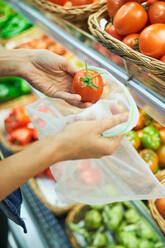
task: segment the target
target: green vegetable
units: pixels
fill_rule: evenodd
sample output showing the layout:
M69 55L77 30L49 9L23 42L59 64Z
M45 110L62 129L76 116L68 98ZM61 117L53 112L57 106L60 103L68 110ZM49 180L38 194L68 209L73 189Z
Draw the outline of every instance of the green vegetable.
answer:
M125 248L125 247L121 245L111 244L106 247L107 248Z
M136 237L136 236L129 232L121 232L117 234L116 237L116 238L119 242L120 243L126 247L129 248L139 248L139 241Z
M128 208L134 208L131 202L129 201L125 201L121 203L123 204L123 205Z
M20 93L17 88L16 88L12 85L8 85L1 83L0 86L0 103L1 103L11 100L20 96Z
M95 237L93 243L94 246L99 247L105 247L108 243L108 239L105 233L98 233Z
M100 227L102 222L102 215L97 210L93 209L93 210L88 211L85 217L85 225L88 230L94 230Z
M8 21L13 13L13 10L5 3L1 1L0 2L0 28L4 26Z
M148 240L140 240L139 243L139 247L142 248L154 248L155 246L156 245L152 242Z
M162 141L160 135L159 131L154 127L152 126L148 126L143 129L143 133L141 138L143 146L147 148L154 149L152 150L157 150L161 144Z
M132 224L137 223L140 219L140 217L138 213L135 209L132 208L132 209L127 210L125 214L125 219L126 217L127 222Z
M28 85L25 81L21 80L20 85L20 90L22 94L29 94L31 91L30 87Z
M105 205L91 205L91 208L98 210L102 210L104 206Z
M147 239L156 240L157 236L154 231L150 224L143 218L141 218L141 219L137 225L138 228L137 231L138 236L143 239Z
M119 225L123 218L124 214L124 209L122 205L123 204L116 204L118 205L114 205L111 209L109 206L106 206L105 205L103 214L104 222L106 225L108 229L113 230L117 229Z
M11 19L7 23L1 32L1 34L0 34L2 38L11 38L17 35L28 28L32 26L32 24L25 18L16 13L16 14L13 15Z

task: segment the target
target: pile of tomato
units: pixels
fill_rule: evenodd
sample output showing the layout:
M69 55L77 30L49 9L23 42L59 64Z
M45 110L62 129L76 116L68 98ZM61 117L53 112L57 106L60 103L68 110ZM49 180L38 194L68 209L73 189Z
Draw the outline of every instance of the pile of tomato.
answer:
M147 114L142 110L140 110L140 115L139 120L136 127L131 131L127 134L127 136L129 140L137 151L138 151L140 155L148 165L154 174L155 173L160 169L158 168L165 168L165 127L164 127L160 124L154 120Z
M121 41L131 48L140 52L146 55L160 60L165 62L165 1L151 0L107 0L107 4L108 12L110 18L110 22L105 26L105 31L115 38Z
M17 48L34 49L46 49L55 53L62 56L66 54L68 52L58 43L57 43L50 38L46 35L43 35L39 38L34 39L31 41L23 43L16 47Z
M47 0L54 3L55 4L61 5L65 7L70 7L75 6L86 5L94 3L100 1L98 0Z

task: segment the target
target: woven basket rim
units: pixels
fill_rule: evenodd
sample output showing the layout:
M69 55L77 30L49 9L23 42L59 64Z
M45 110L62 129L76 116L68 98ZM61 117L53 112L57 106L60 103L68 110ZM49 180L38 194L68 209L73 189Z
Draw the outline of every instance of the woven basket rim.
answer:
M86 10L86 9L88 10L92 8L90 7L96 6L100 6L100 3L106 3L106 0L100 0L100 1L89 4L76 6L68 7L66 7L59 5L47 0L34 0L34 2L38 3L36 4L41 4L41 2L45 3L48 7L50 6L54 8L58 8L60 11L60 9L64 10L64 9L68 11L73 10L82 9Z
M87 205L85 204L78 203L78 205L77 203L69 213L67 216L66 221L65 219L66 226L66 230L69 237L69 239L71 243L73 248L80 248L80 246L77 241L73 233L69 228L69 224L71 224L74 220L75 215L79 213L81 210L82 209L85 207L87 207Z
M37 196L44 205L52 211L55 215L60 216L65 214L76 204L72 204L65 207L61 207L54 205L53 205L47 201L47 200L44 195L41 191L39 187L35 178L31 178L29 181L29 184L32 189Z
M107 7L105 6L99 10L95 13L91 14L88 19L88 25L89 29L94 36L101 41L104 45L108 44L115 47L115 50L117 46L118 48L118 52L119 52L123 53L118 55L122 56L131 61L146 67L144 68L146 68L152 65L152 67L157 69L158 70L157 74L159 75L162 74L164 78L165 76L165 63L154 58L145 55L139 52L134 50L122 42L109 35L108 33L101 29L100 24L100 20L103 16L105 17L107 13Z
M149 200L148 203L149 201L149 206L151 214L154 219L157 223L160 228L165 235L165 218L163 218L163 217L159 212L157 208L155 202L156 204L156 199L154 200ZM157 173L160 175L157 175L157 178L162 180L159 181L165 186L165 170L161 171L163 172Z

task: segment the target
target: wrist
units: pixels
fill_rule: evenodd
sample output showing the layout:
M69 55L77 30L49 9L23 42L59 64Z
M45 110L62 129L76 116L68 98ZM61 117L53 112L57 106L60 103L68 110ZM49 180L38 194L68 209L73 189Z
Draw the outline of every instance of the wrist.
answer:
M32 53L30 50L22 49L14 50L13 48L13 50L1 52L0 57L0 76L2 77L4 76L23 77L23 71L22 69L26 63L28 63L29 60L32 55Z

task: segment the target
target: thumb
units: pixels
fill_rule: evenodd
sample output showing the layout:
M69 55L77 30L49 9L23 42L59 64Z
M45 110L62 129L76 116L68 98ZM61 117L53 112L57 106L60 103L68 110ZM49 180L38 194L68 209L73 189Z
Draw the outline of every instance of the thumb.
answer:
M127 113L123 113L121 114L113 115L112 117L102 120L101 119L101 124L100 128L101 132L102 132L115 126L119 124L127 121L128 119L129 114Z

